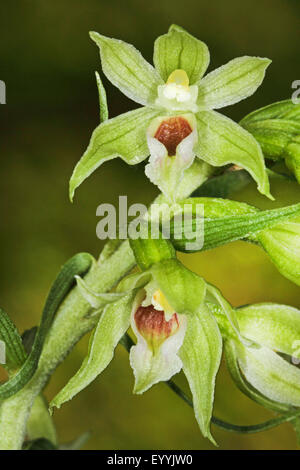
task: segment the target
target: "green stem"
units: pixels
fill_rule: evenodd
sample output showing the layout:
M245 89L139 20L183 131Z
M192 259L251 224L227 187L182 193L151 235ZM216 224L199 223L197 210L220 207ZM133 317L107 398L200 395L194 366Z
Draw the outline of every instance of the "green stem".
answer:
M97 321L97 317L89 315L91 308L90 304L84 299L78 288L74 287L62 304L59 309L50 331L46 339L37 370L32 378L23 389L2 402L0 408L0 450L21 449L26 431L26 423L35 399L44 387L53 372L83 335L92 329ZM112 289L122 277L128 273L135 264L134 256L127 240L106 260L101 264L94 267L85 277L85 281L88 287L96 292L106 292Z

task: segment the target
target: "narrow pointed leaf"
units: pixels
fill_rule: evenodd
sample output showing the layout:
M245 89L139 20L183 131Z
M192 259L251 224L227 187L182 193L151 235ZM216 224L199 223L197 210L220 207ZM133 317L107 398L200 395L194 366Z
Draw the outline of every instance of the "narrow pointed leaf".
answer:
M222 339L215 320L207 308L203 305L197 314L188 318L187 330L185 336L184 342L180 350L180 355L183 365L183 370L187 378L193 397L193 404L196 418L203 435L209 438L214 444L214 440L210 432L210 422L212 414L214 395L215 379L220 363L222 351Z
M50 408L59 408L62 404L71 399L90 384L107 366L112 360L115 348L122 337L130 326L130 317L133 301L136 293L134 291L112 304L108 305L101 316L97 326L92 335L90 341L88 354L77 373L71 379L67 384L56 396L50 404Z
M196 114L199 139L195 147L195 151L198 157L215 166L222 166L231 163L233 163L247 170L258 184L258 190L263 194L271 198L268 179L263 156L260 146L251 134L250 134L232 120L213 111L203 111Z
M90 36L99 47L103 72L109 80L127 96L134 101L143 105L153 104L157 95L157 87L163 83L157 72L143 57L140 52L131 45L123 41L106 37L91 31Z
M200 109L217 109L234 104L252 95L261 84L265 76L266 69L271 62L269 59L264 58L243 56L245 57L236 58L205 76L199 84L198 103Z
M26 353L23 345L22 340L16 327L12 321L3 309L0 309L0 339L5 345L5 364L2 364L9 370L16 370L22 366L26 359Z
M119 157L123 159L127 164L133 165L143 161L149 154L146 139L146 131L150 122L159 112L149 108L141 108L121 115L115 118L105 121L96 128L92 135L90 143L86 151L76 166L72 175L70 182L70 198L72 199L76 188L92 173L103 163L109 160Z
M205 43L197 39L182 29L178 28L170 28L169 32L166 34L157 38L154 47L154 64L163 80L166 81L171 73L177 69L183 69L187 74L191 84L193 84L201 79L207 69L209 62L209 51Z
M95 72L96 80L98 91L99 97L100 117L100 123L105 121L109 118L107 102L106 92L99 74L98 72Z
M43 312L40 325L36 335L32 349L29 355L18 373L9 380L0 386L0 399L7 398L16 393L27 384L33 375L37 367L40 356L46 336L52 324L56 312L62 302L75 282L74 275L83 275L87 273L92 265L93 261L92 256L86 253L81 253L72 257L62 268L52 286L48 295Z

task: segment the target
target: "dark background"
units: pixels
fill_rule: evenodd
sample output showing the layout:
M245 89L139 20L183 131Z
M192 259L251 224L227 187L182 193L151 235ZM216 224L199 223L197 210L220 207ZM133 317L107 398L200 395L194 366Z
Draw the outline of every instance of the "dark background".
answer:
M96 207L103 202L117 203L119 195L128 195L129 202L151 202L157 191L144 176L143 165L128 167L119 160L104 164L78 191L73 206L68 199L68 181L74 166L87 146L91 132L98 123L99 117L98 101L94 70L101 70L97 47L89 40L88 31L93 30L134 44L151 61L154 39L175 22L208 44L211 54L210 71L237 56L248 55L266 56L273 60L263 84L254 96L224 112L237 121L253 109L292 96L291 82L300 78L299 63L299 0L210 0L110 1L90 0L5 0L0 4L0 79L7 83L7 104L0 107L0 155L1 161L0 184L1 249L0 302L17 324L21 331L38 323L44 299L60 265L75 252L90 251L96 256L103 245L96 237ZM161 383L141 397L132 396L133 375L129 365L127 353L118 347L114 362L89 388L55 414L60 440L68 441L88 429L94 433L85 448L105 449L207 449L212 447L200 434L191 410ZM215 284L234 305L266 301L286 303L300 307L299 288L281 277L260 248L238 242L212 251L185 257L186 264ZM269 413L252 403L235 389L223 367L218 379L215 410L218 416L242 424L259 422L269 417ZM222 449L294 449L297 442L289 424L268 432L250 436L230 434L214 429L214 434ZM277 200L273 205L257 194L254 184L235 197L267 208L300 200L299 186L291 182L287 187L273 181L271 189ZM86 337L57 371L46 392L50 399L77 369L86 351L87 343ZM137 107L104 79L111 117ZM185 387L184 379L180 375L177 380Z

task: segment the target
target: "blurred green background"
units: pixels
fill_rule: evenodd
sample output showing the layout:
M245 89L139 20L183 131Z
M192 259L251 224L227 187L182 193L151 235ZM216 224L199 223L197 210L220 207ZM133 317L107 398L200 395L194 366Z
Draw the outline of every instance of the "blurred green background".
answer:
M0 3L0 78L7 84L7 104L0 107L1 139L0 213L1 221L0 242L1 246L0 303L9 313L21 331L37 324L47 291L61 264L76 251L91 251L96 257L103 245L96 237L96 208L101 202L117 203L118 195L128 195L129 202L151 202L157 191L144 176L143 165L128 167L119 160L107 163L79 189L73 205L68 201L68 181L75 164L87 146L91 132L98 123L98 101L94 70L100 70L98 50L88 37L88 31L92 30L133 43L151 61L154 38L165 32L171 23L178 23L208 44L211 52L210 70L237 56L246 55L268 56L273 60L263 85L253 97L224 112L237 120L253 109L291 96L291 82L299 78L299 0L184 0L153 0L149 2L134 0L55 0L9 0ZM115 358L110 367L88 388L54 415L61 442L69 441L86 430L92 430L92 436L85 449L212 449L210 443L202 438L191 410L161 383L142 396L132 396L133 377L126 352L118 346ZM212 251L184 257L186 264L217 286L234 305L264 301L275 301L300 307L299 288L281 277L262 251L256 247L238 242ZM232 384L224 367L218 375L215 412L220 417L242 424L259 422L269 417L269 413L242 396ZM214 434L222 449L296 449L296 440L291 426L287 424L271 431L249 436L229 434L214 428ZM272 182L272 192L277 200L273 204L258 195L254 184L235 197L263 207L271 207L299 201L300 191L297 185ZM59 390L79 367L87 348L87 338L84 338L57 371L46 391L49 399ZM104 79L111 117L137 107ZM181 374L176 380L187 387Z

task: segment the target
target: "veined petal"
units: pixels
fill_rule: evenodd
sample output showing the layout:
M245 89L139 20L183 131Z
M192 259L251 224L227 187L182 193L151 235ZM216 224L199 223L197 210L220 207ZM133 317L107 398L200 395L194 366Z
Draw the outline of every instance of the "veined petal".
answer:
M282 358L277 354L267 347L253 348L249 348L241 347L239 354L239 365L248 382L261 393L268 398L277 402L288 404L294 406L300 406L300 370Z
M56 396L50 404L51 408L55 407L59 408L63 403L73 398L77 394L91 383L107 366L113 358L114 350L118 343L129 327L132 304L137 292L133 291L113 304L108 305L101 316L97 326L90 340L88 355L84 360L80 368L67 384Z
M157 71L146 61L138 50L131 45L123 41L106 37L91 31L90 36L100 48L100 53L103 72L109 80L127 96L131 99L143 105L148 105L153 104L157 95L157 87L163 83Z
M195 150L198 157L215 166L220 166L232 163L240 166L248 171L258 184L258 190L263 194L272 199L269 188L269 182L265 167L264 158L260 147L256 140L246 131L240 126L230 119L214 111L202 111L197 114L198 141Z
M197 313L203 304L206 292L206 284L204 280L181 264L177 259L168 259L156 264L151 267L153 278L171 306L177 312L181 314L192 315Z
M158 186L162 192L170 202L176 202L176 197L177 189L184 175L184 171L191 166L195 158L194 147L198 137L197 135L195 119L192 115L182 115L182 116L158 118L152 123L148 131L147 140L150 153L149 163L145 168L145 173L152 183ZM152 132L153 124L156 131Z
M130 349L130 362L134 372L135 378L134 392L140 394L146 391L153 385L161 381L166 381L181 370L182 363L177 354L183 342L186 328L186 316L174 314L168 321L165 319L164 312L156 310L152 305L145 307L141 306L134 309L132 313L131 326L137 338L137 344Z
M199 84L198 98L197 103L200 109L217 109L234 104L252 95L261 84L264 78L266 69L272 61L265 58L243 56L245 57L236 58L205 76Z
M204 74L209 64L210 57L208 48L205 43L197 39L176 25L173 25L167 34L161 36L156 39L154 47L154 64L160 75L164 81L167 81L168 77L174 70L179 69L185 70L189 78L190 84L192 84L200 80Z
M222 339L215 320L205 305L203 305L197 314L188 318L188 323L183 345L180 350L180 355L183 365L183 370L187 378L193 396L193 400L195 415L200 428L204 436L209 438L214 444L215 442L210 432L210 423L212 412L214 396L215 379L220 363L222 351Z
M300 359L300 311L294 307L272 303L263 303L246 306L242 308L236 309L236 313L241 333L251 340L261 345L269 348L289 355Z
M148 108L139 108L104 122L97 127L92 135L90 143L87 149L74 169L70 182L70 198L72 199L76 188L92 173L103 163L120 156L127 164L134 165L144 160L149 154L146 139L146 131L152 119L157 116L158 111Z

